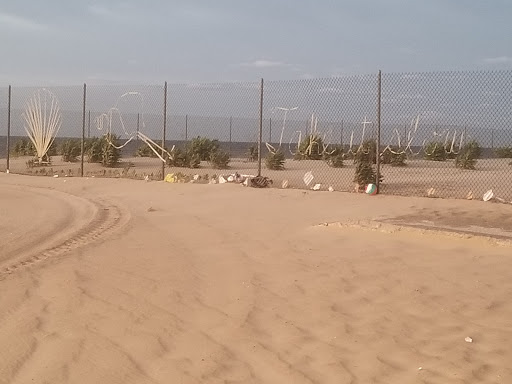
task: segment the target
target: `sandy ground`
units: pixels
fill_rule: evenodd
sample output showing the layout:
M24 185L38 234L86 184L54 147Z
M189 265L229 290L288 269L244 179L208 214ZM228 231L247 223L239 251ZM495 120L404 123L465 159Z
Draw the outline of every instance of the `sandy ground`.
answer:
M428 189L435 188L437 197L465 199L470 191L476 199L480 199L486 191L492 189L496 195L509 201L512 201L512 177L510 159L479 159L475 170L463 170L455 168L454 161L436 162L417 159L407 161L407 167L392 167L388 165L382 165L383 180L381 193L408 196L427 196ZM280 187L283 180L288 180L290 188L306 189L303 179L305 172L312 171L315 183L321 184L322 190L326 190L331 186L338 191L353 191L355 167L352 160L345 160L343 168L331 168L323 161L295 161L290 159L285 162L285 171L268 171L263 163L263 175L274 179L274 186ZM119 168L107 169L98 164L85 163L84 172L85 176L106 177L119 177L141 179L146 175L155 180L162 180L162 165L159 159L131 157L122 158ZM80 172L80 163L65 163L60 160L60 156L55 156L51 167L27 169L26 164L29 157L11 158L11 172L19 174L53 174L78 176ZM257 174L257 163L239 159L232 159L229 170L216 170L211 168L207 162L203 162L200 169L166 168L165 174L179 172L191 176L197 174L210 176L238 172L245 174ZM0 171L5 171L5 159L0 159Z
M0 259L0 383L440 383L512 383L512 279L512 248L509 241L407 227L416 224L485 232L504 238L512 238L511 206L481 202L271 189L249 189L236 185L197 185L96 178L42 178L0 174L0 222L3 237Z

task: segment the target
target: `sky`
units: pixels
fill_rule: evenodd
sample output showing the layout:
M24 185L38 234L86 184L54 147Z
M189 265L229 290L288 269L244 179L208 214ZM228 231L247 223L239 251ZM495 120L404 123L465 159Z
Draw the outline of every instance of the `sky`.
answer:
M269 80L321 78L382 72L416 72L446 70L512 69L512 0L209 0L93 0L0 0L0 45L2 52L0 63L0 86L17 85L128 84L199 83L257 81L261 77Z

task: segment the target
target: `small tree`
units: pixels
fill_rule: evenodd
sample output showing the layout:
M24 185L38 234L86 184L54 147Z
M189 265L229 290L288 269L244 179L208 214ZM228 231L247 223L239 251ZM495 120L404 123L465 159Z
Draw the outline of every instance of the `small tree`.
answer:
M103 156L103 144L101 138L94 137L92 138L86 139L85 144L85 153L87 156L87 161L90 163L101 163Z
M323 158L328 165L334 168L339 168L343 167L343 163L344 157L343 149L341 145L336 145L331 148L327 148L327 149L323 155Z
M446 161L447 158L447 154L443 143L441 142L437 142L433 141L428 143L424 150L425 158L426 160L435 161Z
M219 148L219 144L218 140L213 140L206 138L198 136L192 140L189 144L188 148L192 155L198 155L201 161L209 161L212 155L212 153L216 152Z
M193 154L190 150L186 149L175 148L169 152L170 156L166 160L167 165L171 167L195 168L199 168L200 164L200 159L198 154Z
M22 156L35 156L36 152L35 153L35 148L33 144L30 140L22 138L16 142L11 152L15 157Z
M320 135L316 134L310 134L302 140L300 144L297 152L294 157L297 160L321 160L324 148L323 140Z
M79 157L81 153L81 141L77 139L70 139L65 141L61 145L60 150L62 158L62 161L67 162L77 162Z
M157 156L155 152L146 144L142 144L137 150L135 154L136 157L145 157L156 158Z
M474 170L478 159L481 155L481 149L478 143L474 140L464 145L457 156L455 160L455 166L459 168L465 169Z
M385 150L382 154L381 157L382 164L388 164L394 167L401 167L406 166L406 160L407 156L406 153L399 148L395 146Z
M253 162L258 160L258 147L255 143L248 148L247 154L248 160L248 161Z
M108 168L116 167L119 163L121 155L121 150L115 147L119 146L118 141L118 136L108 133L103 137L102 142L102 160L101 162L104 167L110 167Z
M282 151L279 150L275 152L269 152L265 159L265 164L268 170L282 170L284 169L285 157Z
M512 158L512 147L510 146L505 147L497 148L495 151L496 156L499 158Z
M211 155L209 161L210 165L215 169L227 169L230 161L230 157L229 153L226 152L219 149L218 149L211 153Z
M360 188L368 184L376 182L376 171L373 165L373 157L377 155L373 152L360 150L355 155L354 161L356 166L354 181ZM380 176L380 181L384 180L382 174Z
M368 159L368 161L372 164L376 164L376 160L377 156L376 151L376 140L374 139L369 139L365 141L364 141L354 156L354 162L356 163L359 156L359 159L362 155L363 156Z

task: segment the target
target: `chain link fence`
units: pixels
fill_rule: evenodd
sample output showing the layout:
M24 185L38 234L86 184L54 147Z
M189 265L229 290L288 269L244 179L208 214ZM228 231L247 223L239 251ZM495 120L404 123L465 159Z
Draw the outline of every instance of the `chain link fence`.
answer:
M497 197L512 200L512 71L474 72L399 73L303 80L212 84L165 84L153 86L12 87L11 98L7 88L0 89L0 170L35 175L54 176L120 177L161 180L171 173L173 180L203 182L232 174L270 176L274 187L309 188L343 191L361 190L369 183L378 184L380 193L457 198L480 198L491 188ZM53 134L37 128L37 124L48 127L58 125ZM58 102L58 120L52 105ZM9 145L6 141L10 127Z

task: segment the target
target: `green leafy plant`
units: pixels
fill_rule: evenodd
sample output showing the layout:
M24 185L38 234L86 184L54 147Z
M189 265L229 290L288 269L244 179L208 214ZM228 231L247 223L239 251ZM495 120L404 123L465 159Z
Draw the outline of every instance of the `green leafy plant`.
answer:
M424 150L424 155L426 160L435 161L446 161L447 157L447 154L443 143L434 141L433 142L429 142L426 146Z
M343 167L343 161L345 157L343 151L343 149L341 145L336 145L331 148L327 148L327 149L323 155L323 159L325 160L328 165L334 168L339 168Z
M103 156L103 138L90 138L85 141L85 153L87 156L87 161L90 163L101 163Z
M211 155L209 161L210 165L215 169L224 169L228 168L228 165L230 161L230 157L229 153L226 152L219 149L218 149L211 153Z
M253 162L258 160L258 147L255 143L248 148L247 154L248 160L248 161Z
M138 148L135 154L136 157L145 157L156 158L157 156L156 154L148 145L144 144Z
M22 156L35 156L36 153L35 148L32 142L28 139L23 138L23 139L18 140L15 144L11 152L15 157Z
M455 160L455 166L459 168L465 169L474 170L478 159L481 155L481 148L477 142L474 140L465 144L461 149Z
M169 151L170 155L167 157L166 162L168 166L172 167L195 168L199 168L200 164L200 158L198 154L193 154L188 148L184 149L178 148L176 147Z
M268 170L282 170L284 169L285 157L282 151L278 150L279 151L273 152L275 153L269 152L265 159L265 164Z
M323 140L320 135L316 134L309 134L300 142L298 150L293 159L300 160L318 160L322 159L322 155L324 150L324 145Z
M360 188L368 184L376 182L376 171L373 164L373 160L376 155L375 151L366 150L359 150L355 155L354 160L356 167L355 172L354 181ZM380 181L384 180L382 174L380 174Z
M188 150L194 155L198 155L201 161L209 161L213 153L219 150L219 145L218 140L213 140L206 138L198 136L191 141L188 146Z
M67 162L77 162L79 157L81 153L81 141L78 139L68 139L61 144L60 148L60 152L62 157L62 161Z
M121 155L120 149L119 149L114 146L119 146L118 140L117 136L109 133L102 138L102 158L101 162L103 166L109 168L116 167L119 163Z
M495 153L498 158L512 158L512 147L510 146L506 146L508 147L502 147L495 149Z
M396 167L402 167L407 165L406 162L407 157L406 153L396 146L391 146L390 148L385 150L381 155L382 164L387 164Z

